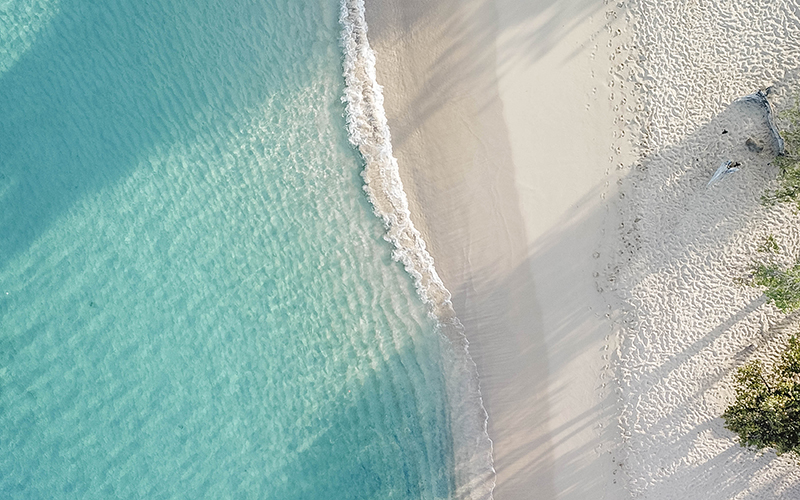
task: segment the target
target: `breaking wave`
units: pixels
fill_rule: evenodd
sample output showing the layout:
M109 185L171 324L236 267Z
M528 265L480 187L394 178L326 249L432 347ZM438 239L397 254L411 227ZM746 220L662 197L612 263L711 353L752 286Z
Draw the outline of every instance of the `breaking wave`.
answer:
M360 152L366 164L362 173L365 183L364 188L377 216L382 219L386 228L385 238L394 245L393 255L413 277L417 291L437 321L441 332L448 340L454 356L445 363L450 419L454 447L455 499L491 500L495 481L492 453L492 443L487 432L487 415L481 396L477 368L469 353L463 326L455 315L450 295L436 271L433 260L420 233L414 226L401 180L397 161L393 156L390 132L384 110L382 88L376 81L375 55L368 42L364 0L342 0L340 16L344 65L346 115L349 140Z

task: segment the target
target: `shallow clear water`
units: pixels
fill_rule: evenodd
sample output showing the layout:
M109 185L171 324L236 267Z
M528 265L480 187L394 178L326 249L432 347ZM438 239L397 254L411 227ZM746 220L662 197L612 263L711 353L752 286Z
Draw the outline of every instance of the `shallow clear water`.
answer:
M0 11L0 119L0 498L448 498L453 488L453 455L439 335L402 267L392 260L390 245L362 190L360 155L346 142L337 0L297 1L113 0L10 0Z

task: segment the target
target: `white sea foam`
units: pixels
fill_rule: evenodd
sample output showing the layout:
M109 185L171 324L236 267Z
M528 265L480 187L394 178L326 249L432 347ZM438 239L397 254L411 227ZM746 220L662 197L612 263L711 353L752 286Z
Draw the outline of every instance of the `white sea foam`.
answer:
M419 231L414 227L399 172L397 160L393 156L390 133L384 109L382 90L376 79L375 56L368 42L364 0L342 0L340 18L344 59L345 95L349 141L359 149L365 161L364 171L365 189L377 215L383 220L387 231L385 238L394 245L393 257L402 263L413 278L419 295L426 302L452 347L455 359L446 360L447 386L454 446L456 489L455 498L472 500L491 499L495 481L492 453L492 444L487 432L487 415L481 397L476 365L469 355L464 330L453 309L451 295L436 272L432 258Z

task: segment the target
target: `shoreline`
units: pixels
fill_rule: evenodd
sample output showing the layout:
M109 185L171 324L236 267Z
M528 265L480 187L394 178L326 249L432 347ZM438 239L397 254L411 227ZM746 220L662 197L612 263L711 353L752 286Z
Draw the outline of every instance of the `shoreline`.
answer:
M617 46L605 47L608 22L603 9L550 13L518 1L446 1L431 5L424 1L369 0L365 9L371 45L377 54L377 79L384 88L385 106L414 224L423 235L470 342L470 352L478 367L483 399L489 415L489 435L494 444L494 463L497 474L496 499L555 498L624 497L623 481L617 481L616 403L602 377L610 376L609 355L614 348L607 301L593 276L607 260L594 258L597 253L612 253L604 229L615 218L609 208L619 174L613 165L631 157L621 140L619 153L609 150L615 118L611 89L601 76ZM561 22L577 16L577 21L562 29Z
M424 1L367 0L367 20L397 157L415 225L424 238L463 325L479 374L497 476L495 499L625 499L634 496L657 500L695 498L706 500L793 498L800 494L800 474L787 458L768 453L757 455L740 448L719 417L732 395L733 374L747 359L769 360L800 320L778 314L756 291L735 285L757 254L758 237L775 234L787 262L800 254L800 217L788 207L762 207L759 196L776 181L769 150L747 150L746 138L766 146L772 133L763 107L737 99L770 87L784 108L800 77L800 14L790 1L665 4L652 0L535 5L519 0L447 0L431 5ZM708 180L723 159L741 161L740 172L708 187Z
M416 291L436 320L442 338L443 356L450 428L453 444L455 497L465 500L485 500L491 498L495 482L491 440L487 432L487 414L481 394L477 367L470 355L463 325L457 317L451 301L452 296L440 278L422 235L416 227L409 209L408 199L393 150L392 135L388 127L382 88L378 83L375 69L376 58L368 40L364 0L346 0L341 4L339 21L343 31L341 41L344 52L345 101L349 142L358 148L365 163L362 173L364 187L375 214L382 219L386 232L385 238L394 246L393 257L400 262L413 279Z

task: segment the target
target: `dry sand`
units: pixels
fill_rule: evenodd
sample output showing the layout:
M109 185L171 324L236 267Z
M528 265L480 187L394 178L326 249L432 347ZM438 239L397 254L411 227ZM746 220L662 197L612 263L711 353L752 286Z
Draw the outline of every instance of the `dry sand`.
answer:
M624 161L614 150L614 105L610 98L608 63L615 47L609 45L614 18L598 5L545 8L519 1L486 2L373 0L366 4L370 41L377 54L378 81L383 84L393 144L416 225L422 232L465 328L480 375L497 471L495 498L587 498L620 497L623 484L615 481L614 444L616 407L600 379L608 362L610 326L604 315L608 309L593 276L600 260L593 257L601 243L617 163Z
M777 170L769 164L775 155L762 107L736 98L774 85L770 98L779 109L789 104L789 95L800 89L800 6L796 1L674 2L639 0L631 5L639 65L636 78L645 99L637 115L643 128L641 161L626 183L628 202L622 205L624 228L618 274L610 273L623 301L621 320L623 339L619 352L618 373L622 403L621 427L625 441L624 467L632 496L653 499L800 499L800 467L795 460L769 452L759 455L738 446L720 417L730 399L734 369L754 357L769 359L785 342L788 334L797 331L797 317L784 317L765 301L760 291L737 285L754 261L765 257L755 250L772 233L783 250L781 258L786 264L800 257L800 220L789 206L765 207L759 203L763 192L774 185ZM712 173L724 159L742 162L741 170L706 188ZM760 154L749 150L744 144L751 137L765 148Z
M800 63L800 15L794 2L661 2L482 0L367 0L367 18L395 150L415 225L421 231L468 336L481 379L497 473L496 499L655 499L800 498L800 475L788 459L742 451L718 418L730 394L731 371L751 356L771 356L792 324L765 304L758 291L736 287L734 278L742 275L763 235L774 233L789 260L800 252L797 217L784 207L766 209L757 203L774 176L762 109L733 100L774 83L776 102L785 104L793 69ZM705 185L722 159L742 161L744 168L707 189ZM751 153L742 142L751 135L766 146L761 154Z

